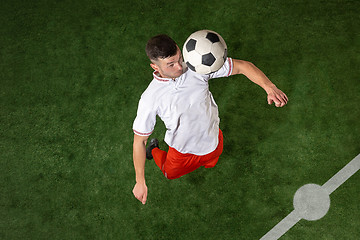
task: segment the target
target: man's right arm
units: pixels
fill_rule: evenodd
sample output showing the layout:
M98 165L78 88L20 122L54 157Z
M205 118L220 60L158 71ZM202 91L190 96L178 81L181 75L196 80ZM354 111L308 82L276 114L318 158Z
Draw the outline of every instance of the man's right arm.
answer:
M136 177L136 183L133 189L133 193L136 198L144 204L146 203L147 197L147 187L145 181L145 172L146 150L146 144L148 137L149 136L141 136L134 134L133 151L133 159Z

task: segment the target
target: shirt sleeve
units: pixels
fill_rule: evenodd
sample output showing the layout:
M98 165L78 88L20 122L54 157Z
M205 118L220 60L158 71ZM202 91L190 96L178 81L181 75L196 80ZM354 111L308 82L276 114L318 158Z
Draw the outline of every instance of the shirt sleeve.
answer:
M157 112L154 108L151 102L147 101L145 98L141 97L141 98L138 105L137 115L133 123L133 131L136 135L143 136L150 136L154 129L156 121L156 118Z
M224 64L219 70L215 72L210 74L210 79L215 78L228 77L232 74L233 68L233 63L232 58L227 58Z

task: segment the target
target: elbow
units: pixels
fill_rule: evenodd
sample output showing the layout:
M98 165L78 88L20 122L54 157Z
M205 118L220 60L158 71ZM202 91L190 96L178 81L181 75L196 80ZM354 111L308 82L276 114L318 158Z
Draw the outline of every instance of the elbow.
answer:
M134 140L133 144L134 148L136 146L143 145L141 146L146 146L147 141L148 137L149 136L140 136L136 134L134 134Z

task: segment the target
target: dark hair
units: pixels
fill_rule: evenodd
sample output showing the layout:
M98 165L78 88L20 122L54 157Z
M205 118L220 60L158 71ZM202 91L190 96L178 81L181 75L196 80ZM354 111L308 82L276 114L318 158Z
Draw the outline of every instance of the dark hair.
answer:
M177 51L177 45L173 39L168 36L164 34L163 34L152 37L147 43L146 48L146 53L150 60L157 60L160 58L162 59L170 57L176 55Z

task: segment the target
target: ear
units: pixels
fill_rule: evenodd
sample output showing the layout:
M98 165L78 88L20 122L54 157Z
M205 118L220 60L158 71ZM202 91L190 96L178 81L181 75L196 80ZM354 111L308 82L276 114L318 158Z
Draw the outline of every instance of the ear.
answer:
M159 67L155 64L154 63L150 63L150 65L155 71L159 71Z

